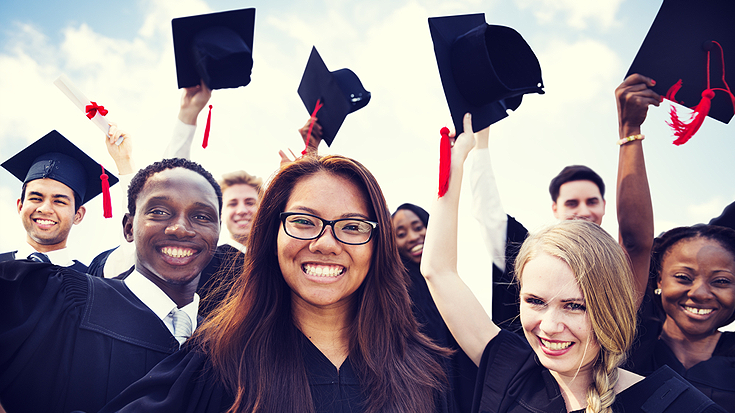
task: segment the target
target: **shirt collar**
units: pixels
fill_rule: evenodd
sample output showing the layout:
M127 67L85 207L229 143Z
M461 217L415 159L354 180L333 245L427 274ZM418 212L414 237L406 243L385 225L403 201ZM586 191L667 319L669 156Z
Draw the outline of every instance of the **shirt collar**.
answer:
M65 247L52 251L42 253L47 256L52 264L66 267L74 265L74 261L69 258L69 250ZM16 254L16 259L26 259L31 253L38 252L31 245L25 242L20 245Z
M157 286L136 269L128 276L123 280L127 287L148 307L163 321L172 310L177 307L176 303ZM197 320L198 308L200 297L195 293L192 302L179 309L183 311L189 316L192 322L192 331L197 327Z
M246 246L231 238L227 238L223 240L223 244L227 244L239 250L240 252L245 253L246 251Z

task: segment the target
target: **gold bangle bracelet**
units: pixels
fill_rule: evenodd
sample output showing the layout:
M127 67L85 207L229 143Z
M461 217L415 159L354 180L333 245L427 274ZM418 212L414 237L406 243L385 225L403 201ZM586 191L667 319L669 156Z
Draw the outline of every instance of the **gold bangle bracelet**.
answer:
M642 140L646 137L642 134L634 134L636 135L631 135L627 137L621 139L617 141L617 144L621 146L629 142L631 142L637 140Z

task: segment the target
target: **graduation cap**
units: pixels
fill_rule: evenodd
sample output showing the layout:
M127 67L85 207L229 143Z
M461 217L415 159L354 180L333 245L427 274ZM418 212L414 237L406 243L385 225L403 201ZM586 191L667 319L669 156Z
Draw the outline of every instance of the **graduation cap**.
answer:
M695 110L689 127L681 121L673 109L671 124L679 138L674 144L681 144L690 138L707 115L727 124L734 115L735 100L727 84L735 81L735 5L732 0L664 0L662 5L627 74L639 73L655 80L654 91L670 100Z
M533 51L518 32L509 27L486 24L484 14L474 14L428 18L428 21L442 84L452 117L457 135L463 131L462 120L465 113L472 113L473 130L479 131L506 117L508 108L514 110L520 105L523 93L544 93L540 65Z
M105 171L103 167L58 132L53 130L9 159L2 163L3 167L25 184L36 179L49 178L64 184L74 192L76 201L81 203L77 207L84 204L101 193L106 189L105 199L103 203L106 217L111 217L111 208L109 196L109 187L118 182L118 178Z
M177 75L179 88L193 87L200 84L201 78L210 89L235 88L249 84L253 62L252 57L255 17L255 8L235 10L172 19L172 25Z
M367 105L371 97L370 92L366 91L355 73L346 68L330 72L317 51L313 46L298 89L298 93L309 114L314 114L318 101L320 106L317 114L322 131L322 139L330 146L347 115L360 109Z

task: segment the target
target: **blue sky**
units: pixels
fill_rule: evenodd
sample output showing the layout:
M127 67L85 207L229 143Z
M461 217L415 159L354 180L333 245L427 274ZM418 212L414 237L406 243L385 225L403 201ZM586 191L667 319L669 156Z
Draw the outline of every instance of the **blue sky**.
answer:
M301 1L167 0L93 3L7 0L0 2L0 157L2 161L55 128L103 164L113 166L99 133L51 83L63 72L83 91L112 110L108 117L133 135L138 167L160 158L176 118L180 93L176 88L170 21L174 17L248 7L256 7L253 82L243 89L215 91L212 132L209 149L193 148L193 158L217 175L239 168L267 178L277 167L279 149L302 150L297 130L309 116L295 93L311 47L316 46L331 71L349 66L373 95L369 106L348 116L333 146L321 151L355 157L369 167L380 181L391 209L406 201L429 208L436 195L439 128L451 123L434 58L427 17L484 12L488 23L510 26L521 32L541 62L546 94L526 96L518 111L491 127L490 148L504 208L532 230L554 222L547 189L549 180L567 164L587 164L601 174L608 186L608 205L603 227L616 234L614 183L617 160L617 126L614 89L622 80L662 1L585 0L443 1L382 0L372 1L317 0ZM642 131L647 137L644 145L653 197L657 231L710 220L735 198L732 127L710 119L687 145L675 147L665 122L667 107L651 110ZM118 243L122 210L116 204L113 219L102 219L100 200L93 200L84 221L73 229L69 244L73 254L87 264L95 254ZM461 210L460 270L479 291L486 285L490 262L471 215L469 185L465 182ZM4 170L0 171L0 251L9 250L25 236L14 206L21 184ZM198 136L205 120L202 114Z

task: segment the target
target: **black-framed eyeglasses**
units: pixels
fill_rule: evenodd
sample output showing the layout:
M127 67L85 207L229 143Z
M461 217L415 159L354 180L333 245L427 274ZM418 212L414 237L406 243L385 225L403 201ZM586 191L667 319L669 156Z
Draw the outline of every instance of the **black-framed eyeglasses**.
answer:
M322 218L311 214L296 212L281 212L280 217L285 233L294 238L302 240L311 240L319 238L323 233L327 226L331 226L334 237L339 241L345 244L352 245L359 245L364 244L370 241L378 225L376 222L352 218L348 218L333 220L326 220Z

